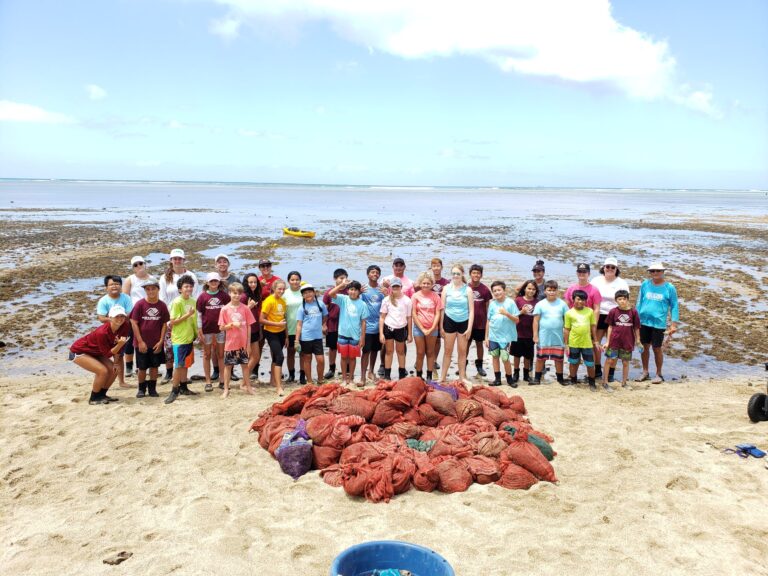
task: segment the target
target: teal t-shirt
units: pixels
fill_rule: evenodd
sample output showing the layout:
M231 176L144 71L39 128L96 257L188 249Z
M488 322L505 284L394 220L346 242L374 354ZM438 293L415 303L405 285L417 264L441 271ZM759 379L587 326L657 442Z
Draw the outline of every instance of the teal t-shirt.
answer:
M507 317L499 313L502 308L514 316L519 316L520 312L514 300L507 297L501 303L495 299L490 302L488 309L488 340L499 343L502 348L506 347L509 343L517 341L517 328L515 323Z
M339 327L338 332L339 336L343 336L355 340L360 340L362 334L361 325L361 321L368 318L369 314L369 310L367 305L362 299L353 300L347 295L338 294L332 301L340 307L339 318Z
M533 314L539 316L539 328L538 343L539 347L564 347L563 336L564 316L568 309L568 305L560 298L551 303L547 300L542 300L536 304Z

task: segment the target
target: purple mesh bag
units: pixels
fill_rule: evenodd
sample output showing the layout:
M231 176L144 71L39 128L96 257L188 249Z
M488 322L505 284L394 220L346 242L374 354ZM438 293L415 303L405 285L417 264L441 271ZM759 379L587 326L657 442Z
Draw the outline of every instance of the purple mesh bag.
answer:
M428 382L428 386L432 388L437 391L442 391L448 393L452 397L454 401L458 401L458 392L455 388L448 386L443 386L434 381Z
M306 420L300 419L296 428L292 431L284 433L282 441L275 453L277 459L283 472L289 475L296 480L311 469L312 461L312 442L306 431Z

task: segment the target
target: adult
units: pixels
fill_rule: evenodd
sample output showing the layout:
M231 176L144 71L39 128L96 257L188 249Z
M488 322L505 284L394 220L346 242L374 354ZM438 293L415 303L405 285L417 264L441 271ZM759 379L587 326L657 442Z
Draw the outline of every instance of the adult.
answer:
M187 270L185 252L179 248L175 248L170 251L168 264L164 273L159 279L160 285L160 298L166 305L170 309L172 303L180 294L178 286L178 282L181 277L185 275L189 275L193 281L193 288L192 297L196 298L200 291L200 289L197 278L194 273ZM164 342L164 348L166 360L166 373L163 379L164 384L170 382L173 377L173 349L171 339L172 326L169 323L169 328L166 332Z
M536 296L537 302L543 300L545 297L545 271L544 260L537 260L532 268L533 280L537 288L537 294ZM517 285L514 292L519 293L525 282L525 281Z
M600 268L599 275L592 279L590 283L599 290L601 297L596 332L596 344L600 344L608 329L607 318L610 311L618 306L615 295L618 290L624 290L629 292L629 287L626 281L620 275L617 259L613 257L608 257ZM595 346L595 378L602 378L601 351L601 346ZM608 371L608 381L613 382L615 368Z
M406 265L404 260L400 257L396 257L393 261L392 266L393 274L384 277L382 284L385 289L388 289L391 281L396 277L400 280L402 287L402 294L410 298L414 292L414 288L413 281L406 276L405 275Z
M90 333L74 342L70 348L69 360L86 370L94 374L92 389L89 400L89 405L106 404L119 400L106 394L117 376L115 363L121 350L127 340L129 329L126 322L127 316L126 311L122 306L114 305L107 314L107 321Z
M569 308L573 308L573 292L577 290L582 290L587 293L587 299L585 306L592 309L596 319L599 315L600 305L602 298L601 294L597 287L590 284L590 266L586 263L579 263L576 268L577 281L569 286L564 294L564 298Z
M288 337L286 364L289 375L286 382L292 383L296 381L295 361L296 357L296 331L298 310L304 300L301 291L302 275L297 271L292 271L287 275L288 287L283 296L287 306L286 313L286 325ZM300 361L300 381L306 383L303 369Z
M446 278L442 276L443 267L443 263L441 259L435 256L430 263L430 268L434 282L432 290L440 296L444 287L450 283L450 279ZM435 356L434 369L435 371L440 370L440 366L437 360L440 352L442 335L440 332L440 328L443 322L440 322L438 326L438 336L435 342L435 348L434 352Z
M641 356L643 372L641 376L637 381L644 381L649 379L649 368L650 348L653 347L656 375L650 382L657 384L664 381L662 373L664 340L666 335L672 336L677 330L677 324L679 320L679 312L677 292L674 286L665 280L665 268L661 262L654 262L647 268L650 278L645 280L641 285L636 306L640 319L640 339L643 349Z
M474 319L470 339L470 347L472 342L475 342L476 348L476 358L475 363L477 375L486 378L487 374L483 367L483 359L485 335L487 322L488 306L493 297L491 291L486 285L481 282L483 275L483 266L478 264L471 264L469 271L470 279L469 286L473 293L474 311Z
M441 377L441 382L445 382L455 343L458 349L458 362L459 376L465 384L472 386L466 375L466 363L468 343L471 334L474 312L473 291L468 287L464 274L464 269L460 264L456 264L451 269L452 282L444 287L441 298L444 312L442 326L445 342L445 346Z
M130 297L122 292L122 285L123 281L121 277L117 275L107 275L104 279L104 283L106 290L106 294L97 302L97 320L102 323L109 321L108 313L115 306L121 306L128 314L132 309L133 303ZM131 388L125 383L124 347L121 347L121 351L116 358L118 361L115 366L117 372L118 382L120 388ZM130 329L126 334L130 338Z
M221 287L224 288L235 282L238 282L238 278L230 270L230 262L229 258L226 254L220 253L215 258L215 267L221 281L226 285Z
M261 274L257 276L262 288L262 301L266 300L266 298L272 294L272 284L277 281L282 279L274 274L272 268L273 264L270 259L261 259L258 263L258 267Z

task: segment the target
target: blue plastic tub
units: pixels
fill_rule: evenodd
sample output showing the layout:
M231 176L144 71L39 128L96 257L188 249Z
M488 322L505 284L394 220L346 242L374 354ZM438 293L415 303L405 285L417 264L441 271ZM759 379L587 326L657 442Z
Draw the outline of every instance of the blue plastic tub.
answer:
M374 570L394 569L407 570L412 572L414 576L455 576L455 572L444 558L428 548L410 543L398 541L372 541L350 547L337 556L331 567L330 576L361 576L370 574Z

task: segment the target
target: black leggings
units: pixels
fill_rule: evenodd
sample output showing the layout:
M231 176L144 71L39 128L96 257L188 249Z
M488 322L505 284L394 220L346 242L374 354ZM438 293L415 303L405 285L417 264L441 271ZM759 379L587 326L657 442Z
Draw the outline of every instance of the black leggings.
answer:
M269 347L273 366L280 366L283 364L284 358L283 348L286 341L286 332L283 331L276 333L265 330L264 333L266 339Z

